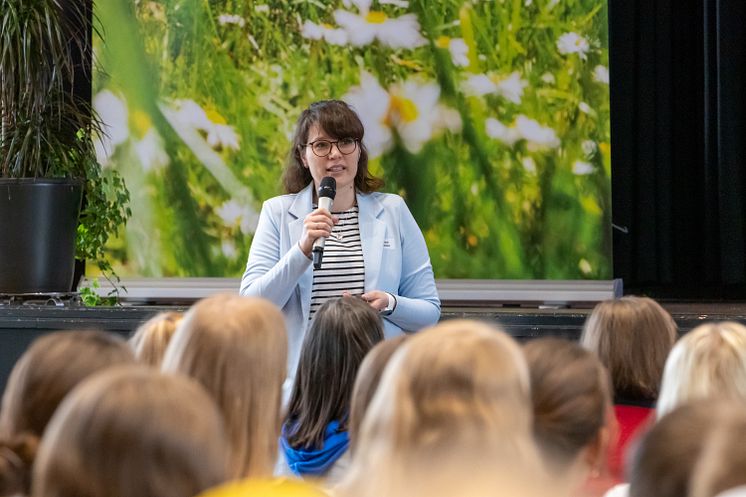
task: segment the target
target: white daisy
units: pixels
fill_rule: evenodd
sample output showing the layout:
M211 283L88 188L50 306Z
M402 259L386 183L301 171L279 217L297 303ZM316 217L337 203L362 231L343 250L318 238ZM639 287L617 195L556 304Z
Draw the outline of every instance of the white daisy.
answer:
M536 150L548 148L555 148L560 145L560 141L553 129L548 127L543 126L536 121L520 114L516 119L515 126L521 137L527 141L527 147L531 150Z
M246 234L252 233L255 227L256 215L252 209L241 202L234 200L230 200L225 202L215 210L216 214L220 217L226 227L230 228L239 227L241 233Z
M471 96L482 96L494 93L497 91L497 85L487 74L477 74L475 75L471 75L464 81L463 88L464 93Z
M371 158L378 157L391 148L393 144L392 132L387 122L390 97L387 91L381 86L376 78L370 73L362 71L360 81L360 85L352 88L341 98L354 108L362 120L365 130L365 143Z
M116 147L124 142L129 138L130 132L128 124L128 110L125 101L117 96L109 90L103 90L96 95L93 100L93 106L101 119L103 135L95 137L94 144L97 159L100 164L107 166Z
M594 69L593 75L593 79L598 82L604 84L609 84L609 71L605 66L601 65L597 65Z
M343 0L343 6L346 8L350 8L354 6L363 14L368 14L372 0Z
M178 110L176 116L179 122L183 124L199 130L204 130L211 126L211 122L203 108L191 99L177 101Z
M519 133L515 128L507 126L495 118L488 118L485 122L485 132L490 137L498 140L510 146L514 145L521 137Z
M230 150L240 150L238 135L232 126L221 124L214 124L206 130L207 134L207 143L215 149Z
M221 25L225 25L230 24L237 25L240 27L245 27L245 19L238 15L225 14L221 14L218 18L218 23Z
M529 85L525 80L521 79L520 74L516 71L505 77L500 77L493 75L479 74L469 76L463 84L463 90L467 95L476 96L482 96L495 93L508 100L514 103L520 104L524 88Z
M497 85L497 93L501 95L504 98L516 104L520 104L523 92L523 90L528 84L525 80L521 79L520 75L517 71L512 73L506 78L502 79Z
M578 266L581 272L585 275L591 274L592 270L591 264L585 259L583 258L579 260Z
M554 75L552 73L546 72L541 76L541 80L545 83L551 85L555 84L556 80Z
M426 40L422 37L418 20L414 14L406 14L397 18L390 18L382 11L365 11L361 9L363 16L344 10L336 10L333 15L337 23L346 31L351 44L357 46L367 45L377 40L382 44L391 48L415 48L426 44Z
M235 243L229 240L223 240L221 244L221 250L224 256L229 259L233 259L239 254L236 248Z
M592 164L581 160L576 160L573 164L572 170L573 174L578 175L586 175L590 174L594 172L594 168Z
M239 224L244 212L244 208L235 200L228 200L215 210L216 214L220 217L226 227L232 227Z
M367 72L362 72L360 86L351 88L343 99L352 105L361 117L366 130L365 142L371 157L377 157L389 149L393 143L392 136L392 129L396 130L406 148L413 153L419 152L425 143L444 130L457 131L461 129L462 122L458 112L439 103L440 89L436 83L411 80L393 85L388 91L380 86L376 78Z
M469 63L468 53L469 49L463 38L452 38L445 36L441 36L435 41L436 46L444 49L448 49L453 63L455 66L462 67L467 67Z
M348 44L348 38L347 33L344 29L334 28L325 24L319 25L307 20L306 20L303 25L301 31L301 35L306 38L316 40L324 40L331 44L342 46Z
M170 158L165 152L162 138L152 126L146 133L141 140L136 141L133 146L135 153L139 160L144 171L158 170L166 166L170 163Z
M529 156L527 156L522 158L521 162L524 169L524 170L530 174L536 174L537 170L536 164L533 158Z
M182 100L178 102L179 109L176 115L179 122L206 134L206 141L213 149L228 150L239 150L239 136L233 127L226 124L225 119L216 112L211 112L213 118L209 117L207 112L193 100Z
M393 86L390 91L391 96L389 114L390 119L403 140L405 147L412 152L419 152L425 143L433 136L433 120L440 92L438 85L433 83L420 84L410 80Z
M588 51L590 50L590 45L587 39L574 32L569 32L560 36L557 42L557 46L560 53L565 55L575 53L577 53L582 60L586 60Z

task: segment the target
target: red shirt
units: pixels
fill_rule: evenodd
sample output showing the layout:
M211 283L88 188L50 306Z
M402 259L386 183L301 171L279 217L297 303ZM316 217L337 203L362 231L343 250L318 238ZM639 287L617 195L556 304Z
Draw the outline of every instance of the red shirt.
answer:
M609 469L611 476L621 482L626 481L624 473L624 469L627 452L630 445L644 430L650 421L652 416L655 411L654 408L619 404L615 404L614 409L619 428L619 436L616 444L612 446L609 456Z

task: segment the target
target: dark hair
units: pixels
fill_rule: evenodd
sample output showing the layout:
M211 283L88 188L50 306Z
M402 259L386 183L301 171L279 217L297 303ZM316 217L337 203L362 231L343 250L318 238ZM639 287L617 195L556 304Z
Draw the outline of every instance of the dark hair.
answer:
M375 393L386 366L393 355L409 335L400 335L383 341L373 347L362 362L358 371L352 395L349 424L349 431L351 443L351 447L354 447L364 415Z
M92 374L117 364L130 364L135 362L134 354L123 338L106 332L88 330L50 333L35 340L14 366L2 399L2 410L0 414L0 450L3 454L3 459L0 463L0 488L7 489L10 493L0 491L0 495L28 494L29 488L18 488L18 485L28 485L30 472L34 462L36 445L55 411L66 395L82 381Z
M288 441L291 446L298 448L322 447L327 426L331 421L338 420L342 430L347 429L352 390L359 367L366 355L375 344L383 340L383 328L380 316L369 304L357 297L344 297L326 301L316 313L302 345L296 378L289 405L286 424L293 429L288 434Z
M707 442L715 431L736 411L736 416L743 417L744 407L730 402L710 399L694 401L680 406L662 417L640 440L638 446L632 451L629 465L629 497L678 497L690 495L692 474Z
M357 140L360 148L360 155L357 172L354 183L357 190L364 193L380 190L384 183L382 179L370 175L368 168L368 153L363 141L364 129L362 122L353 109L345 102L338 100L324 100L313 103L301 113L296 126L291 148L283 175L283 185L287 193L297 193L307 186L312 180L310 172L303 162L302 155L307 142L310 129L315 123L334 138L353 138Z
M614 389L614 395L618 400L645 401L655 401L658 397L665 361L677 337L677 327L671 316L655 301L646 297L626 296L619 299L603 301L597 305L585 323L580 342L584 347L596 353L609 372Z
M603 427L612 402L610 382L607 371L595 355L573 342L556 338L545 338L531 341L524 346L524 352L528 363L531 380L531 391L534 414L534 432L538 445L550 463L572 462L579 452L596 438Z

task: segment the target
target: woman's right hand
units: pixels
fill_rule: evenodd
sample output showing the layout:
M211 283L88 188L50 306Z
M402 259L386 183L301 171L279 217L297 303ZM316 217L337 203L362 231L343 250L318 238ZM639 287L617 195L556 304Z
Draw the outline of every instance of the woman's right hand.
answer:
M302 235L299 241L299 247L306 256L310 258L314 242L321 237L328 237L331 235L332 227L338 222L339 218L332 215L327 209L316 209L306 216L304 220L304 226Z

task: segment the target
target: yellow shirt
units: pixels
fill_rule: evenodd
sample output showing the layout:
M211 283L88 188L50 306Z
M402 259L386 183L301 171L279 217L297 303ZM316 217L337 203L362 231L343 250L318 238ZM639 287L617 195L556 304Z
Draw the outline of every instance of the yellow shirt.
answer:
M316 487L304 481L279 478L277 479L254 479L228 483L201 493L196 497L328 497L328 495Z

